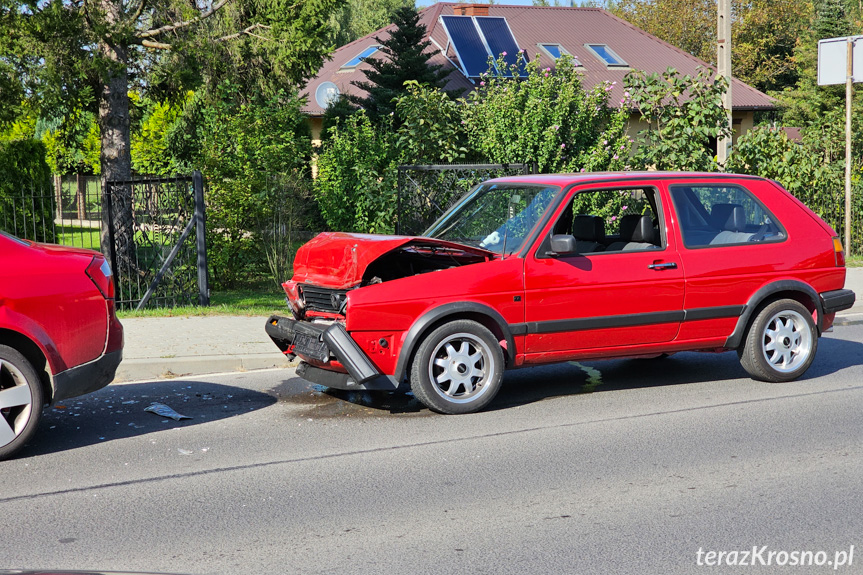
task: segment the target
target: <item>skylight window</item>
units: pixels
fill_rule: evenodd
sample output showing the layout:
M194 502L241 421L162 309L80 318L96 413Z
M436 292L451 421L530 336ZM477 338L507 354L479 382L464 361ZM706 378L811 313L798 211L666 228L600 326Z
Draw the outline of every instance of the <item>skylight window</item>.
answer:
M364 50L359 54L341 67L341 69L345 69L354 68L360 64L360 62L364 60L369 57L380 49L381 46L375 45L369 47Z
M628 67L628 64L609 47L604 44L585 44L585 47L589 50L608 67Z
M559 44L542 43L537 46L555 61L565 54L569 55L570 53ZM577 58L573 56L573 65L577 66L581 66L581 64Z

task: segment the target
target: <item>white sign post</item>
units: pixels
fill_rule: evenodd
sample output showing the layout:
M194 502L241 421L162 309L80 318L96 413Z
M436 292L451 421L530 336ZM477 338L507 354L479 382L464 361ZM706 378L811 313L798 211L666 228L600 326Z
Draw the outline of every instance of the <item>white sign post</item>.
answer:
M863 35L819 40L818 49L818 85L829 85L846 84L846 143L845 166L845 249L850 251L851 235L851 122L853 83L863 81Z

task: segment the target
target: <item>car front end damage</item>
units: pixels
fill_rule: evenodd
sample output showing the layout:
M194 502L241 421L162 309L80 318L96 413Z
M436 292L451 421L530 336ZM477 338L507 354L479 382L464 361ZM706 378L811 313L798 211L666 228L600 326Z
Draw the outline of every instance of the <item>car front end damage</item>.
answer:
M403 330L367 331L367 326L357 326L362 336L359 343L356 334L348 331L351 295L391 281L422 275L427 273L491 261L495 256L484 249L427 238L334 233L320 234L299 250L295 262L294 277L283 284L291 316L274 315L268 319L264 329L279 349L290 359L300 358L297 374L309 381L332 388L348 390L396 390L400 383L393 374Z
M347 390L396 390L399 384L393 377L383 374L365 352L350 335L341 323L334 321L328 325L323 323L302 321L282 316L274 315L269 318L266 325L266 332L280 349L290 358L298 356L303 359L297 369L297 374L307 380L328 387Z

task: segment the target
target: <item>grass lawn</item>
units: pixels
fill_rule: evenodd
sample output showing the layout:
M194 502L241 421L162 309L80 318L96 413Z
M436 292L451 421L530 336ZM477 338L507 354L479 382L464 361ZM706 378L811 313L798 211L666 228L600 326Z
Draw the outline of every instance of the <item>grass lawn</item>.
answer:
M100 230L87 227L79 227L66 225L56 227L56 243L61 245L99 250L100 246Z
M284 293L277 293L273 285L266 285L258 289L248 289L211 293L211 303L210 307L191 306L149 309L138 311L119 311L117 314L120 319L129 318L155 317L196 316L231 315L264 316L274 313L289 314L285 301Z
M846 267L863 267L863 256L859 255L846 255Z

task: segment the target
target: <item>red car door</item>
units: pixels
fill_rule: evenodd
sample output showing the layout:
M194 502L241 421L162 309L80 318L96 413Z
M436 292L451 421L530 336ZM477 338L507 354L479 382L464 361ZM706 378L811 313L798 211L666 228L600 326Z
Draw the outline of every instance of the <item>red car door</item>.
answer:
M536 249L527 254L525 264L526 363L539 363L578 354L579 350L624 347L636 354L640 345L671 341L676 337L683 317L684 275L674 236L665 229L669 220L666 204L658 187L628 181L625 185L603 184L601 188L581 188L571 191L538 241ZM554 256L547 254L551 233L567 233L572 230L580 253Z

